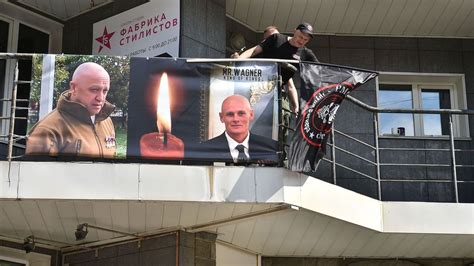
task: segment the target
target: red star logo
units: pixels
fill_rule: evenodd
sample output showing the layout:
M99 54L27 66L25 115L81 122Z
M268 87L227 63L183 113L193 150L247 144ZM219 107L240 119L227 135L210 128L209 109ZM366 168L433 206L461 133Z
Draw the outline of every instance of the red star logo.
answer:
M114 34L115 32L108 33L106 27L104 27L104 30L102 36L99 37L94 40L98 41L101 45L99 46L99 50L98 52L100 53L104 46L110 49L111 49L110 40Z

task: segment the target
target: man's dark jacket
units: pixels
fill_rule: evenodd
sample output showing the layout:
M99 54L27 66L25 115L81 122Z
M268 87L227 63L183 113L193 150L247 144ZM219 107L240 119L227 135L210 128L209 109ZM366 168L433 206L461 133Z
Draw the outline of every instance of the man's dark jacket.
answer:
M233 161L225 134L223 132L221 135L206 141L186 152L186 159L204 159L207 161L224 162L228 162L232 163ZM249 157L250 162L263 162L267 163L274 162L274 163L278 162L278 142L272 139L250 133L249 140Z

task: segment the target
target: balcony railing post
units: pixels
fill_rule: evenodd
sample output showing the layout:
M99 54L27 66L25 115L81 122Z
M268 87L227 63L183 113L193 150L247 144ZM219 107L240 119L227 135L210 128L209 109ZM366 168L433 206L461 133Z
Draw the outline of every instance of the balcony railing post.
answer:
M453 115L449 113L449 135L450 145L451 157L452 171L454 186L455 200L457 204L459 202L458 189L456 163L455 148L454 139L453 120Z
M336 150L335 145L335 134L334 125L331 129L331 141L332 147L331 151L332 169L333 182L336 186L337 183L336 172L336 167L335 154Z
M377 182L378 196L378 200L382 200L381 190L381 186L380 167L380 162L379 143L379 139L378 120L378 114L377 112L373 112L374 130L374 135L375 153L376 173Z
M17 95L18 79L18 71L19 73L18 64L18 60L16 60L14 76L14 84L12 92L11 105L10 118L9 123L8 144L7 159L9 164L8 171L8 181L10 185L11 183L10 177L11 171L11 166L13 154L14 131L15 123L15 116Z

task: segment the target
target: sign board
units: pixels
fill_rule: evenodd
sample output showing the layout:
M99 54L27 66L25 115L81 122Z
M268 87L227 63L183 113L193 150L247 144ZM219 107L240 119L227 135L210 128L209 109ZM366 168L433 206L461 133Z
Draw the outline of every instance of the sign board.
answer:
M162 56L175 57L179 56L180 9L180 1L168 0L155 0L93 24L93 49L92 54L97 55L118 55L148 57Z

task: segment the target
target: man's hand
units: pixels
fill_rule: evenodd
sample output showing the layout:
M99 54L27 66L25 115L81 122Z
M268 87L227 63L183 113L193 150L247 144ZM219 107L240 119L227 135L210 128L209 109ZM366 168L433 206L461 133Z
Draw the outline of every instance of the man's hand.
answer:
M240 54L238 58L244 59L246 58L250 58L254 57L262 52L264 50L260 47L262 46L257 45L245 51L241 54Z

